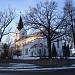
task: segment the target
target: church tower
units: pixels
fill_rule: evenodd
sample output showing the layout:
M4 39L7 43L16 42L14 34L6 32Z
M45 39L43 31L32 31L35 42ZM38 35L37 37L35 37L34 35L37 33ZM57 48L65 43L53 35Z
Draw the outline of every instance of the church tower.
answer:
M22 38L26 36L27 34L26 30L25 30L21 16L20 17L19 22L14 34L14 40L17 40Z
M23 28L23 22L21 16L20 17L19 22L17 28L19 31Z

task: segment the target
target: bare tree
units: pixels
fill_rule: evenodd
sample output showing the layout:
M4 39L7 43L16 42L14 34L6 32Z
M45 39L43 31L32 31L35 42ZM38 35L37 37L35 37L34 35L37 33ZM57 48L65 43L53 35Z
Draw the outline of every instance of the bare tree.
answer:
M43 3L40 3L35 6L37 7L31 8L29 9L31 10L27 12L26 16L24 16L25 25L26 25L31 28L35 30L35 31L39 31L40 30L43 35L47 38L47 43L49 54L49 58L51 58L51 42L57 38L63 36L65 33L58 32L61 30L59 28L64 20L64 16L62 17L58 17L57 10L56 11L57 5L57 3L55 2L50 1L52 2L45 1L47 2Z
M65 19L63 23L63 27L65 28L65 32L67 32L66 37L68 36L70 39L71 41L71 38L74 42L74 48L75 46L75 7L73 5L72 0L66 0L65 3L64 8L64 12L65 18L63 19ZM65 14L66 14L66 15L65 16ZM73 42L72 41L72 43L73 43Z
M15 10L10 8L9 6L9 8L3 11L0 11L0 40L1 42L2 37L7 34L9 33L7 32L8 33L5 32L7 27L8 27L15 17Z

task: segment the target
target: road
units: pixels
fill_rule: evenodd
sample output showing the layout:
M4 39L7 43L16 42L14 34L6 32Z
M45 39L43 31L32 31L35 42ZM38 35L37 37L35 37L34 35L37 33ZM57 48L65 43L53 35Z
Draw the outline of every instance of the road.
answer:
M65 70L57 70L45 71L0 71L0 75L75 75L75 69L67 69Z

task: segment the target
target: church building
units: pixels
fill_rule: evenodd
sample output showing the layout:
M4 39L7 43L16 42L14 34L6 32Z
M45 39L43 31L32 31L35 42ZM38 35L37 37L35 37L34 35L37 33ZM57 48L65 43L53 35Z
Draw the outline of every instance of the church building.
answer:
M38 32L28 35L27 36L27 32L23 24L22 17L20 16L19 22L17 27L16 28L14 35L15 48L16 49L14 50L19 52L15 55L17 56L14 56L14 59L20 58L18 59L24 59L30 57L36 57L47 56L48 58L49 53L48 52L47 43L47 39L43 36L41 32ZM57 56L63 56L62 45L62 39L61 41L62 37L58 37L60 38L55 39L52 44L53 45L54 43L56 48L57 54ZM19 53L20 51L20 54L17 54Z
M20 17L19 22L17 27L16 28L15 32L14 33L14 39L16 50L21 51L22 53L23 47L23 46L29 43L34 41L34 40L38 38L38 39L43 38L43 35L39 32L34 33L29 35L27 35L27 32L25 28L24 27L23 22L21 16ZM21 55L22 55L22 54L21 53Z

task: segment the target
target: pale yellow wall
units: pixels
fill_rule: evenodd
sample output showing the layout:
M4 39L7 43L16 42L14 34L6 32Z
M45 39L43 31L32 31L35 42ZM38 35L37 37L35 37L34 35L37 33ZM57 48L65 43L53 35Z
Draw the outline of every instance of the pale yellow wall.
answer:
M15 43L17 44L15 45L19 45L19 48L22 49L24 43L25 45L26 43L34 41L36 38L44 38L41 36L31 36L29 37L28 37L21 39Z
M14 35L14 40L18 40L19 38L19 30L16 28Z

